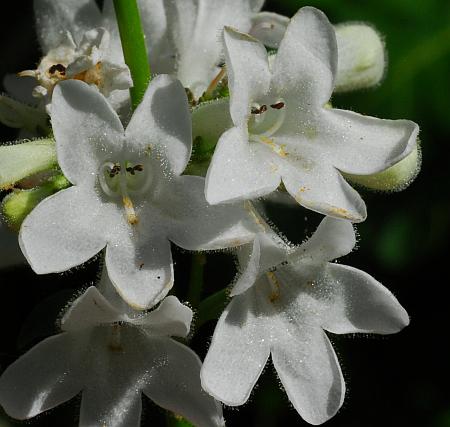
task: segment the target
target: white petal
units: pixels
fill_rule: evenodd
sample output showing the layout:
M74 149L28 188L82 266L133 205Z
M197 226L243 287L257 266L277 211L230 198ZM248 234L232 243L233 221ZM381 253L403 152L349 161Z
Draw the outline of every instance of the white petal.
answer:
M91 286L78 298L72 303L70 307L64 315L61 321L61 329L65 331L73 331L96 326L103 324L107 324L125 320L125 317L112 306L94 286Z
M265 326L258 316L257 303L253 289L244 294L234 297L221 316L218 322L207 354L201 372L202 387L212 396L228 405L235 406L246 402L267 361L269 354L269 341L266 336L267 332Z
M226 26L224 33L225 50L230 92L230 110L232 119L236 126L246 126L252 102L258 101L268 92L270 84L270 75L266 49L260 42L246 34L238 32Z
M97 197L81 188L77 187L71 187L55 194L42 201L26 218L23 222L19 236L19 243L24 254L34 271L40 274L65 271L88 260L100 251L106 244L106 231L111 222Z
M276 266L287 259L288 246L274 233L270 230L265 233L258 233L254 241L250 257L245 264L245 268L232 289L230 293L230 296L238 295L244 292L252 286L253 286L259 275ZM239 257L240 263L242 259Z
M354 222L359 222L364 220L367 214L365 204L359 195L344 179L339 172L334 167L325 165L319 161L310 161L307 165L303 165L303 161L289 161L279 162L283 182L287 190L297 201L300 205L317 212L334 217L339 218L347 219Z
M335 91L339 92L364 88L373 86L379 83L384 76L386 64L385 51L385 47L382 38L373 27L360 23L344 23L335 27L338 50L338 66Z
M242 201L234 204L210 206L206 201L204 191L204 178L193 176L182 176L177 181L173 180L170 186L168 186L164 201L167 212L171 212L172 223L169 227L169 239L182 248L190 250L207 250L220 249L239 246L252 240L257 231Z
M306 328L298 329L292 326L291 330L284 328L280 333L277 341L272 350L272 358L275 368L291 402L304 420L313 425L322 424L334 415L341 406L345 395L345 385L337 358L331 345L324 332L319 328Z
M321 132L317 141L330 158L331 163L338 169L352 174L363 175L376 173L386 169L403 159L415 148L419 129L416 123L406 120L384 120L361 115L354 112L334 109L329 110L325 109L322 114L323 128L327 132Z
M121 327L114 329L108 326L93 329L89 346L87 376L83 389L79 425L83 427L105 426L112 427L136 427L140 426L141 408L141 389L151 376L148 367L144 367L144 360L142 349L148 339L135 328Z
M207 174L205 192L207 201L212 204L259 197L275 190L280 182L280 176L277 169L268 157L265 148L260 144L250 145L243 131L237 128L233 128L222 135L218 143Z
M96 90L83 82L75 80L68 80L57 85L53 93L52 102L52 124L56 142L58 162L66 177L74 184L86 183L86 185L93 186L102 163L112 158L122 149L123 141L123 128L119 118L105 98Z
M99 383L92 387L87 388L83 390L81 403L79 427L92 427L96 426L119 427L139 427L141 424L142 403L140 394L140 390L136 390L134 382L135 378L131 378L128 385L120 384L119 387L108 378L99 377ZM119 370L123 367L119 365Z
M173 42L170 38L168 33L169 29L167 23L167 19L164 4L168 0L154 0L150 2L146 0L138 0L143 29L146 37L147 48L150 65L153 74L160 74L173 73L175 69L175 59L176 57Z
M133 324L138 325L142 325L150 335L171 336L186 337L189 333L193 315L192 310L187 306L183 304L174 296L170 295L163 300L157 308L149 313L145 316L134 320Z
M63 333L46 339L34 347L6 369L0 380L0 404L9 415L17 419L28 419L71 399L82 390L84 375L82 362L83 358L83 340L81 336Z
M153 356L153 366L151 379L143 388L143 392L153 401L160 406L182 416L195 425L201 427L225 426L220 405L216 402L202 390L200 382L200 371L201 363L197 355L187 347L171 339L151 339L153 349L149 346L145 349L148 360Z
M19 102L24 103L28 105L37 107L38 102L36 98L32 96L32 92L36 85L36 79L33 77L22 77L15 74L6 74L3 80L3 86L7 94Z
M190 158L192 146L192 138L191 121L186 94L179 81L167 75L161 75L152 80L146 92L142 101L134 113L126 130L127 142L132 148L144 150L148 148L153 149L167 158L173 171L177 175L181 174Z
M135 309L145 309L154 305L166 295L173 285L173 268L170 244L166 236L153 228L148 230L148 234L143 229L144 224L136 224L139 229L133 230L124 227L120 230L116 230L116 234L108 244L105 257L108 274L117 291L125 301Z
M356 236L352 224L348 221L330 217L326 217L321 222L313 235L296 250L291 256L292 261L298 258L309 258L315 262L331 261L346 255L352 251L356 243Z
M48 0L34 0L34 8L36 20L36 26L40 43L44 53L47 53L50 49L58 47L67 31L71 32L77 42L80 41L84 32L92 28L99 26L101 18L100 12L94 1L90 0L60 0L56 1Z
M290 20L289 18L272 12L261 12L252 17L252 27L249 33L251 35L260 41L266 46L273 48L278 48L280 43L284 36L285 32Z
M185 87L189 87L197 99L202 94L219 71L218 64L220 63L222 47L220 35L224 26L231 26L242 31L248 31L251 25L250 20L252 12L251 8L259 6L248 1L236 0L229 0L225 2L220 0L201 0L197 1L187 0L181 2L172 0L164 2L167 12L168 25L177 50L178 57L177 64L177 76Z
M45 111L13 99L8 96L0 94L0 122L8 127L25 129L35 135L38 135L46 132L48 116Z
M345 265L329 264L325 275L324 280L330 283L327 298L329 306L325 320L322 326L329 331L337 334L348 333L369 333L388 334L397 332L409 324L409 318L407 313L390 291L368 274L360 270ZM316 290L320 291L319 285Z
M313 106L322 106L330 99L334 86L334 79L337 68L337 46L334 30L327 18L321 11L311 7L304 7L299 10L296 15L292 18L281 43L273 65L274 84L278 95L293 98L298 97Z
M0 268L5 268L23 264L26 262L20 250L18 242L18 235L12 231L0 220Z

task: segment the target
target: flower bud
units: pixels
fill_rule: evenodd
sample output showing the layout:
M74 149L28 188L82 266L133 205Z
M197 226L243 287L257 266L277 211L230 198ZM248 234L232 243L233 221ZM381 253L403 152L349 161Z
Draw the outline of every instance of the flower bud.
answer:
M370 175L358 175L344 174L345 178L352 182L360 185L369 189L381 191L401 191L411 184L416 177L420 170L421 162L421 153L419 144L417 144L413 151L409 155L399 162L384 171Z
M384 75L385 66L386 62L384 44L382 39L375 29L368 25L359 23L348 23L335 26L338 49L338 68L336 81L335 92L341 92L370 87L376 85L380 82Z
M54 141L51 137L47 139L41 139L2 146L0 148L0 189L6 189L21 180L30 176L53 168L57 166L56 152Z

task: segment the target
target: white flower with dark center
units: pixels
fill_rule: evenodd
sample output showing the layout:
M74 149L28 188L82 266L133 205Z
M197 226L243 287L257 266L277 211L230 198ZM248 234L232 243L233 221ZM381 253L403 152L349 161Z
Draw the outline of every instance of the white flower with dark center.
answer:
M109 275L121 296L136 308L146 308L156 303L167 294L173 283L173 270L170 241L188 250L204 250L238 246L253 239L252 225L242 203L225 207L210 207L204 198L204 179L196 176L180 176L189 161L192 146L191 121L185 92L180 83L169 76L161 75L153 80L125 130L117 115L103 96L85 83L73 80L60 83L54 90L52 109L52 124L55 137L58 162L64 174L73 186L46 199L35 208L22 224L19 240L23 251L32 268L39 274L64 271L86 261L106 247L105 260Z
M217 145L206 179L206 198L212 204L229 201L259 197L275 190L282 181L287 191L303 206L324 214L360 222L366 218L366 207L358 193L345 181L340 172L358 175L367 175L383 171L408 155L416 145L418 127L415 123L404 120L382 120L332 108L327 104L333 91L337 67L337 49L335 32L323 13L313 8L307 7L301 9L291 20L273 63L269 66L266 50L258 40L229 28L225 29L224 36L230 92L230 111L234 126L222 135Z
M102 94L117 102L117 109L125 96L118 97L115 91L128 89L133 85L128 67L124 64L120 43L114 39L111 44L109 32L100 27L106 23L94 1L90 0L76 1L62 0L58 2L52 2L48 0L34 0L34 6L36 17L36 25L39 39L44 55L36 69L23 71L18 75L36 78L37 84L33 91L33 95L37 98L43 98L47 107L51 102L51 95L56 84L64 80L71 79L81 80L96 86Z
M217 399L230 406L241 405L246 402L270 355L281 382L291 402L302 417L311 424L320 424L332 417L342 405L345 393L345 385L337 358L324 330L337 334L358 333L388 334L397 332L409 323L408 315L391 293L371 276L354 268L329 262L350 252L355 245L355 234L350 222L327 217L322 222L313 236L299 247L292 249L279 239L275 241L268 233L258 235L255 240L250 258L245 260L247 266L232 291L233 298L218 321L210 347L201 371L202 385L205 390Z
M206 427L223 426L224 422L220 405L201 389L199 375L201 363L196 354L186 346L174 340L171 336L186 337L189 332L193 312L173 296L167 297L155 310L137 318L131 318L116 310L99 292L95 287L91 287L73 304L62 320L62 333L45 339L7 368L0 380L0 404L9 415L18 419L28 419L68 401L78 394L82 394L79 426L84 427L100 426L117 427L140 426L142 393L160 406L184 417L195 425Z

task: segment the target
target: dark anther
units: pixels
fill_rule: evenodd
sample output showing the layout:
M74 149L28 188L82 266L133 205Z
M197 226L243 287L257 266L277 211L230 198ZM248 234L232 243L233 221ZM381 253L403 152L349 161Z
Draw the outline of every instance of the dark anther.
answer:
M278 102L274 104L271 104L270 106L271 108L279 110L280 109L281 109L285 106L284 102Z
M267 111L267 107L266 105L262 105L262 106L258 108L254 107L251 108L251 114L261 114Z
M117 175L120 171L121 169L120 164L115 164L111 169L109 173L110 178L112 178Z
M135 175L135 172L138 171L143 171L143 165L139 164L132 167L127 167L126 170L128 172L132 175Z
M57 72L64 76L66 73L66 68L64 65L60 64L55 64L50 67L48 71L49 71L50 74L54 74Z

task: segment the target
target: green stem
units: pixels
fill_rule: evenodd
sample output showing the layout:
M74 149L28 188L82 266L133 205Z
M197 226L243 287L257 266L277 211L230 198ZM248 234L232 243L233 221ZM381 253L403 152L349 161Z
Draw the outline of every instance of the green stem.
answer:
M197 329L210 320L214 320L219 318L224 309L227 299L227 289L222 289L203 300L199 305L198 310L198 317L196 323Z
M204 278L204 267L206 263L206 255L199 252L192 255L191 266L191 270L189 284L188 300L194 308L198 307L200 302L202 293Z
M125 61L130 70L133 82L133 86L130 90L133 111L138 106L142 99L151 77L149 64L147 54L144 34L141 23L140 15L136 0L114 0L114 6L120 34Z

